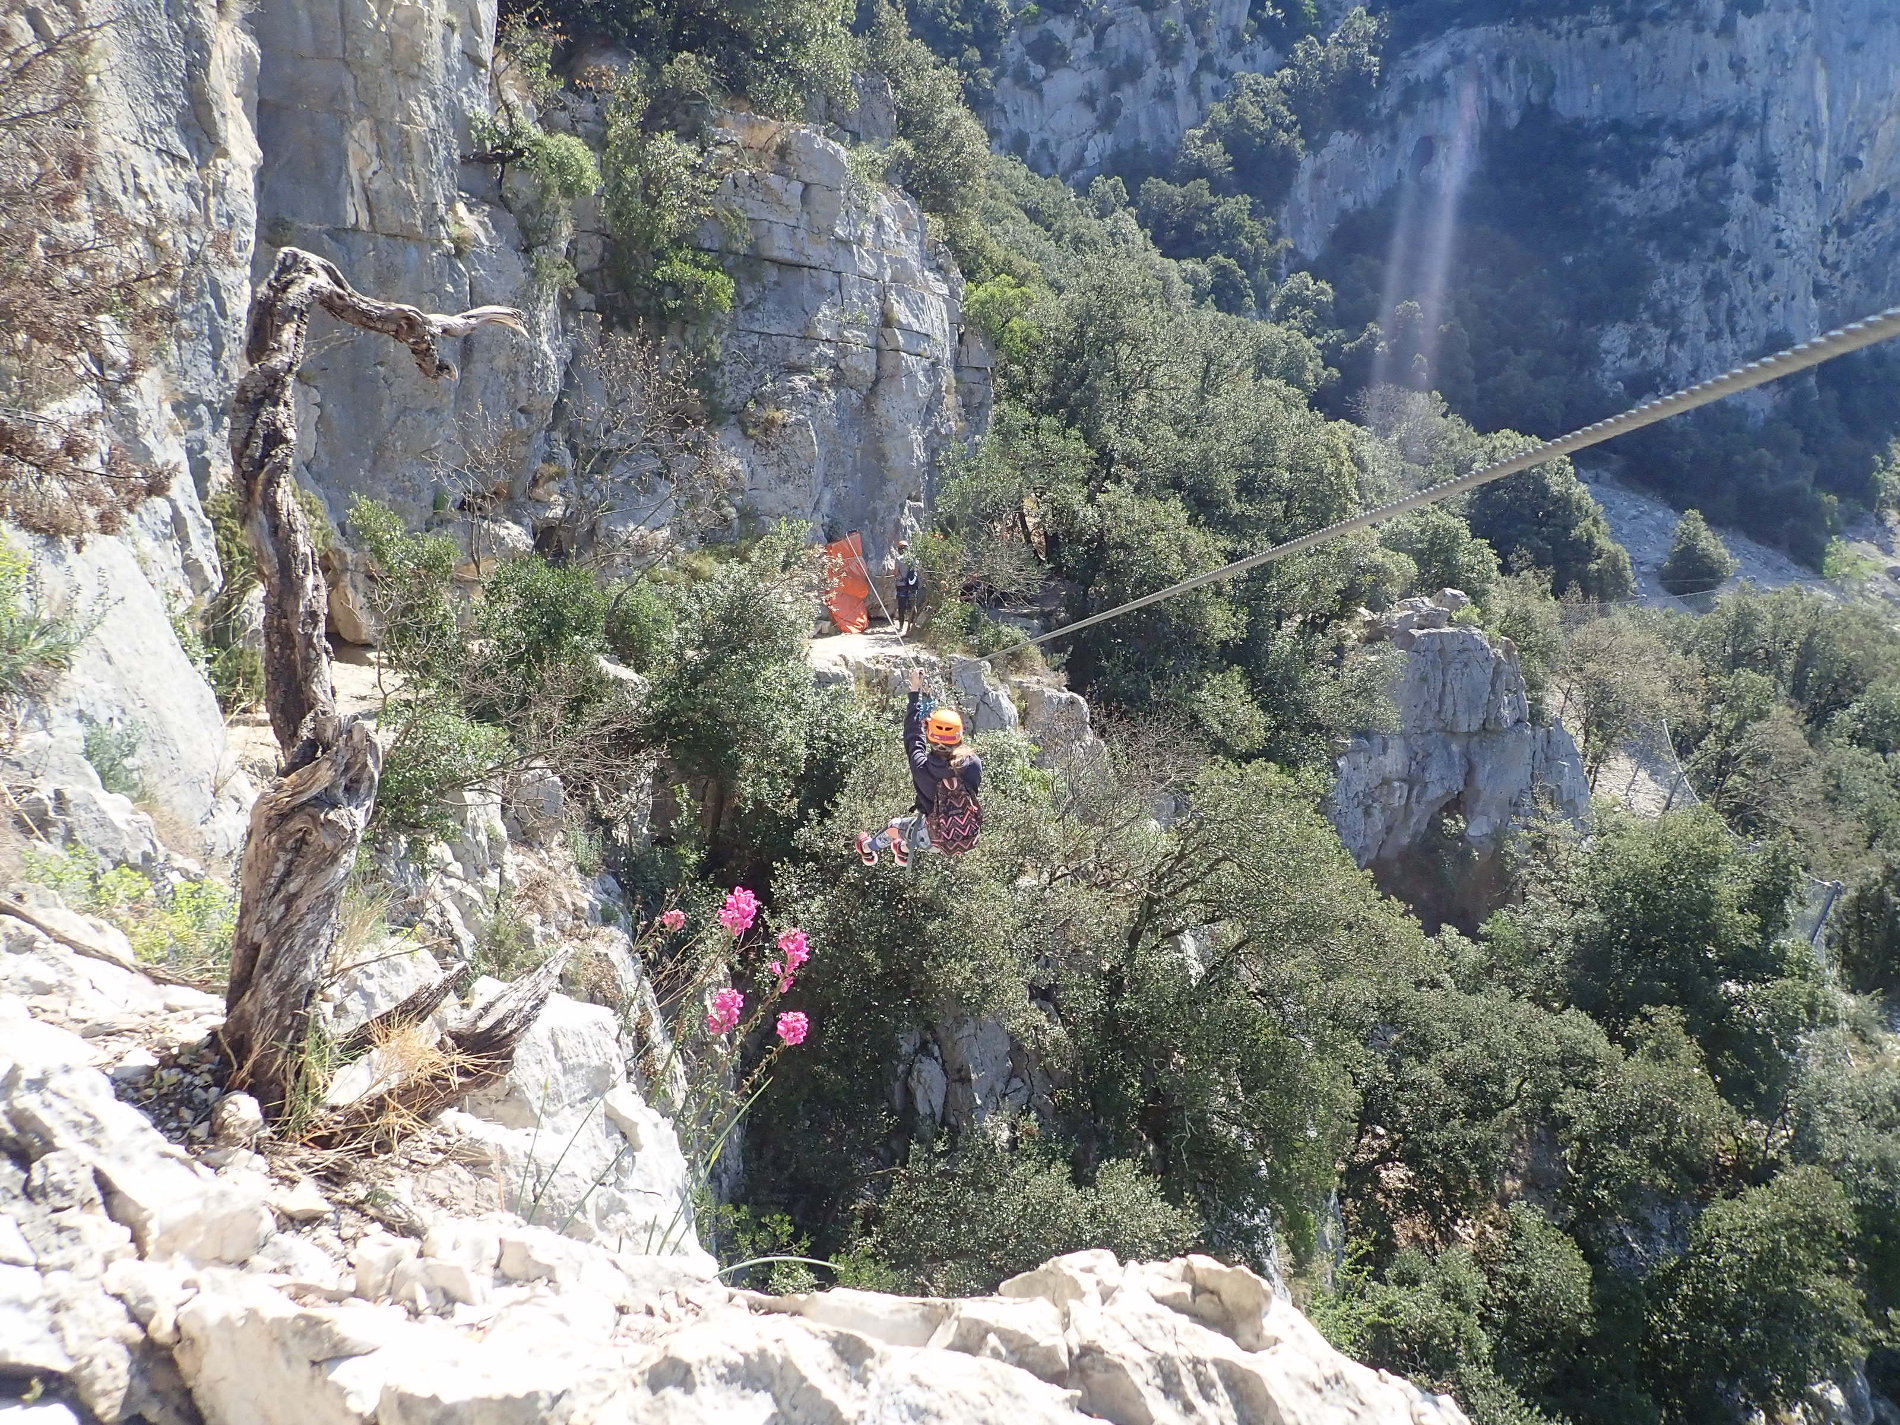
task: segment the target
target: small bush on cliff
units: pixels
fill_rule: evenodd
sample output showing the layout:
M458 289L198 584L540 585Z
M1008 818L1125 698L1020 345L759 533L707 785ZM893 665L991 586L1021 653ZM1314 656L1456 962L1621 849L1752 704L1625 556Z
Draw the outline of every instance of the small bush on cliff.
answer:
M636 73L624 74L607 108L602 160L604 176L603 210L614 239L621 278L640 304L654 313L695 322L730 311L737 294L734 284L713 256L693 246L700 227L719 216L712 200L720 179L698 145L672 131Z
M0 18L0 241L0 509L0 518L32 532L79 539L94 532L117 532L139 504L171 487L171 468L139 464L110 438L99 414L73 414L73 393L89 388L103 398L138 375L172 320L166 290L180 275L176 263L161 259L131 218L100 192L95 179L99 156L88 114L88 66L103 25L61 10L27 15L16 10ZM57 415L43 414L63 402L67 408Z
M1707 524L1698 510L1684 512L1676 528L1671 547L1659 574L1660 582L1668 592L1679 596L1710 592L1735 573L1740 564Z
M846 23L850 8L846 0L555 0L547 5L509 4L503 9L550 17L575 34L594 33L609 36L657 68L689 56L699 64L717 89L744 98L764 112L792 117L807 116L827 97L847 95L854 46Z
M1127 1161L1103 1162L1088 1185L1077 1184L1062 1157L1031 1142L1012 1151L998 1144L988 1127L974 1131L955 1152L920 1153L893 1177L889 1191L878 1206L875 1227L854 1241L846 1254L880 1264L893 1278L885 1289L951 1296L980 1295L994 1290L1001 1281L1065 1252L1106 1247L1124 1261L1161 1260L1190 1250L1201 1235L1193 1215L1163 1198L1154 1180Z
M989 143L982 127L962 102L957 72L937 60L923 42L911 37L902 13L893 4L878 5L863 45L865 63L890 80L896 110L897 136L889 152L889 175L915 195L926 209L941 214L961 214L967 211L982 188L989 162Z
M75 653L96 628L96 620L46 608L25 554L0 537L0 745L5 743L18 700L44 688L56 675L70 666Z

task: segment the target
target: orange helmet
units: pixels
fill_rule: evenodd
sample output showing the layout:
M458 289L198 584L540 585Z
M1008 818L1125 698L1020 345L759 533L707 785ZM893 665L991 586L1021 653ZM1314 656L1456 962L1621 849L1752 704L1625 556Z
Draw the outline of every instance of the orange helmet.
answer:
M925 738L930 744L953 747L961 743L963 739L963 722L959 713L950 707L939 707L931 712L925 724Z

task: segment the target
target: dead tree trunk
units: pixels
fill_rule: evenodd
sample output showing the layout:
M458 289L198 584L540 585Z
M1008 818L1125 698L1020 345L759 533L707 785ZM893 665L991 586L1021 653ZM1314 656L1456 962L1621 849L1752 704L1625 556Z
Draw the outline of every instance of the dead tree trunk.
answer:
M455 377L436 344L493 322L526 332L520 311L490 306L446 317L355 293L334 264L296 248L285 248L253 304L245 354L251 365L233 397L232 452L240 515L264 589L264 679L267 710L285 759L283 779L256 801L240 866L239 897L223 1042L233 1064L232 1086L250 1091L273 1117L283 1111L297 1083L313 999L334 947L341 894L373 806L380 769L380 750L367 724L338 717L326 638L328 590L298 501L292 470L298 437L293 378L302 361L313 308L320 306L341 321L407 344L425 378Z

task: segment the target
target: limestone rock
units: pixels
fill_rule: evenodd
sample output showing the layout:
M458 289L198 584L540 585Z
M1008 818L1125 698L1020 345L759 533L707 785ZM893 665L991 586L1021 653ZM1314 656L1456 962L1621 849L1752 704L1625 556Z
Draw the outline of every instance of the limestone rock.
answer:
M1083 180L1111 166L1114 158L1132 153L1173 154L1188 129L1200 123L1235 72L1274 70L1280 56L1252 35L1252 11L1246 0L1212 0L1183 25L1180 11L1135 0L1108 0L1086 12L1062 13L1045 6L1042 20L1012 27L997 67L997 84L984 116L996 147L1019 156L1039 172Z
M721 358L728 408L741 413L721 434L746 473L746 503L763 519L790 517L832 535L861 530L870 567L878 570L913 516L947 453L980 434L988 418L990 357L982 341L962 320L963 282L909 197L852 178L845 148L808 127L734 114L721 116L718 134L730 169L716 199L741 219L739 225L709 224L699 241L725 258L739 284Z
M1403 610L1386 624L1410 640L1405 662L1391 690L1400 720L1397 731L1359 734L1341 756L1328 813L1358 865L1391 868L1417 846L1441 815L1453 811L1464 818L1466 840L1474 847L1491 848L1543 798L1558 813L1580 823L1589 811L1589 790L1575 742L1560 721L1534 724L1515 650L1473 628L1413 628L1401 626L1421 610Z
M960 1019L932 1026L926 1031L908 1030L901 1038L892 1095L897 1112L910 1118L920 1139L929 1140L939 1128L962 1130L998 1112L1049 1111L1052 1107L1050 1078L1032 1052L999 1021Z
M950 679L955 701L965 714L967 731L974 733L1018 729L1021 718L1007 688L996 677L989 664L977 658L953 656L950 661Z
M128 1227L143 1255L176 1255L198 1262L244 1261L273 1230L258 1185L240 1179L213 1177L164 1140L143 1116L114 1097L108 1078L92 1066L93 1052L80 1037L21 1015L0 1022L0 1124L9 1138L36 1159L63 1152L88 1165L104 1189L106 1206L113 1219Z
M387 501L413 525L428 520L461 434L488 418L525 437L520 454L524 478L553 409L567 355L550 288L534 283L518 224L501 202L492 169L460 165L473 115L488 113L495 24L493 0L426 0L389 9L366 0L327 7L261 6L249 19L261 54L256 126L265 157L257 188L260 275L281 246L293 243L336 261L358 289L443 312L496 302L530 311L535 338L496 329L460 342L458 381L421 381L395 357L365 358L360 342L316 343L305 365L299 479L322 495L334 520L341 520L358 493ZM340 634L358 642L375 633L359 593L333 602ZM333 588L348 588L358 567L347 554L332 557Z
M136 771L152 804L165 810L185 853L228 857L240 842L253 789L226 747L222 718L212 691L178 643L164 592L151 581L131 536L91 538L82 549L43 539L33 542L30 555L50 606L110 613L76 652L71 668L29 709L20 738L0 766L7 781L36 783L40 790L27 818L115 863L151 868L161 855L152 821L103 788L85 756L84 734L90 725L128 729L136 739Z
M556 995L518 1045L512 1070L503 1082L444 1115L443 1123L486 1151L499 1206L583 1240L609 1242L621 1249L704 1261L695 1233L688 1169L670 1124L628 1081L619 1020L613 1010ZM500 987L484 979L472 992L478 1002Z
M16 996L38 1019L82 1031L100 1063L112 1062L115 1074L138 1078L140 1062L157 1063L143 1045L148 1043L177 1046L199 1042L224 1017L222 1000L186 987L156 985L134 967L132 948L115 928L67 909L56 895L41 888L26 887L22 895L35 916L51 927L114 956L113 960L83 956L11 916L0 915L0 996Z
M1021 695L1024 706L1022 729L1038 746L1037 764L1044 767L1070 767L1092 763L1105 751L1101 740L1092 732L1089 705L1081 695L1034 679L1011 679L1010 687Z

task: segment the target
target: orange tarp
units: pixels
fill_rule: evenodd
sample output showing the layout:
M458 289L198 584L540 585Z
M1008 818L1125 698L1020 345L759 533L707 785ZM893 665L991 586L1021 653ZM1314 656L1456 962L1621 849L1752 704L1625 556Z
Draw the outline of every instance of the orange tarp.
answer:
M825 546L832 570L832 579L827 601L829 614L834 625L841 633L862 633L868 628L869 620L865 602L872 591L864 561L861 534L854 532L843 539Z

